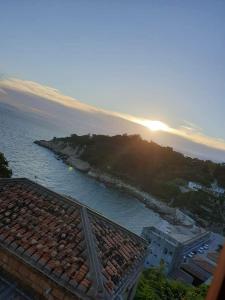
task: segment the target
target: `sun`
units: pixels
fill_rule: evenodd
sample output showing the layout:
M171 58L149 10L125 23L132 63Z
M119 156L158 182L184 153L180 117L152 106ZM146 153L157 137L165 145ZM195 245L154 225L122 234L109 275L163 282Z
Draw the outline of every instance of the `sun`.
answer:
M168 131L169 129L168 125L167 125L164 123L160 121L154 120L144 120L142 124L146 127L152 131Z

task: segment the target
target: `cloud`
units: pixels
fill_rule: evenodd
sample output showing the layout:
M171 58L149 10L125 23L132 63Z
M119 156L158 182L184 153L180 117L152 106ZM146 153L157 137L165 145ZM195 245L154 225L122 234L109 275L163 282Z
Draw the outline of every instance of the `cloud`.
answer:
M198 132L196 131L201 132L203 129L202 128L195 124L186 120L183 121L184 124L180 126L183 130L190 132Z
M3 95L7 95L7 92L4 90L0 88L0 96Z
M65 106L82 110L91 112L92 111L96 111L97 109L92 106L83 103L79 101L74 98L67 96L64 95L58 91L58 90L51 87L42 85L38 83L31 81L27 81L14 78L9 78L11 79L4 79L0 81L0 91L7 93L5 90L9 89L25 93L26 94L30 94L47 99L51 101L56 102L60 104Z
M151 129L150 123L157 121L165 126L161 126L160 130L182 137L193 142L199 143L212 148L219 149L225 151L225 140L219 138L211 137L205 134L201 128L195 124L185 120L183 122L178 128L173 128L166 124L161 120L151 120L123 113L105 110L83 103L72 97L67 96L63 94L58 90L54 88L47 86L42 85L38 83L31 81L27 81L14 78L0 80L0 95L6 95L8 90L13 90L40 97L60 104L64 106L92 113L100 113L124 119Z
M173 133L180 136L197 143L205 145L209 147L225 151L225 140L221 138L212 137L207 135L203 132L194 128L189 128L181 126L179 129L176 129L172 128L171 131Z

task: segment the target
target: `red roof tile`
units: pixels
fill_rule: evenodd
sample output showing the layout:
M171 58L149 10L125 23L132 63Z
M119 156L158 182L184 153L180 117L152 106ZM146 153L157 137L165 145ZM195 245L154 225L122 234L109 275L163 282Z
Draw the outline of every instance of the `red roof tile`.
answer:
M85 295L95 298L113 299L128 283L142 265L146 252L147 245L144 240L113 222L85 207L77 201L66 198L26 179L1 179L0 184L0 245L10 250L18 256L24 259L35 268L43 272L50 278L81 297Z

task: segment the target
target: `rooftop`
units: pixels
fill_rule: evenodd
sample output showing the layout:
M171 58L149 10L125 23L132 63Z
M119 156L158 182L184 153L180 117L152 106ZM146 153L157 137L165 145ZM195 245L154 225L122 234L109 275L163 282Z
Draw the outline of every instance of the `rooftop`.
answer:
M217 263L219 258L219 254L220 256L219 252L213 251L215 252L210 252L207 254L207 258L208 258L215 263Z
M178 225L174 225L170 224L166 221L162 221L161 223L157 225L157 228L153 226L151 227L145 227L160 233L158 234L163 234L168 239L175 243L182 243L182 244L190 242L196 238L198 238L202 235L209 233L204 229L195 225L190 226Z
M214 265L205 259L201 258L203 257L197 256L193 258L194 263L196 264L204 270L208 272L209 273L213 274L215 269L215 265Z
M199 266L193 262L191 260L190 262L181 264L181 269L183 270L192 276L193 276L199 279L203 282L204 282L209 278L209 274Z
M143 239L78 202L62 196L27 179L0 179L0 247L9 251L58 284L81 298L88 296L95 299L114 299L139 273L146 254L147 244Z
M175 280L177 280L185 283L192 284L193 280L192 276L188 274L182 270L181 269L177 269L173 271L170 275L170 277L174 279Z

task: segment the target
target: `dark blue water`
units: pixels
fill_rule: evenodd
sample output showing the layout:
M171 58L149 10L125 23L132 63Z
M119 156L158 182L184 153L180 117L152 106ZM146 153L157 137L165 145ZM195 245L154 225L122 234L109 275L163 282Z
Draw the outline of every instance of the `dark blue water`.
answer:
M13 171L13 177L26 177L39 183L55 191L71 196L115 221L136 233L140 234L143 227L161 222L160 216L147 208L134 198L126 195L112 188L105 188L102 184L82 173L75 170L71 170L61 161L57 160L53 153L33 143L37 139L50 139L54 136L64 136L70 134L63 129L55 128L48 121L44 122L40 120L16 111L17 110L4 109L0 106L0 152L3 152L8 160Z

